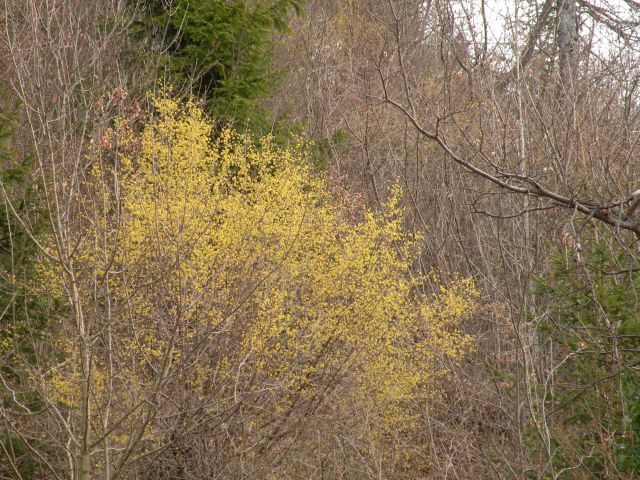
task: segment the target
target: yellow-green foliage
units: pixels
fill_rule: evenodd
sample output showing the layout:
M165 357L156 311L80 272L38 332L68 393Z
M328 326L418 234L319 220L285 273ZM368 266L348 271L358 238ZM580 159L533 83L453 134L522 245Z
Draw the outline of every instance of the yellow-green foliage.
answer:
M248 431L269 424L269 417L285 418L303 404L307 412L324 403L333 391L332 403L355 405L393 424L407 417L404 406L426 393L425 386L442 372L443 358L458 360L469 346L469 339L457 331L457 322L472 312L477 295L473 282L462 279L428 297L423 291L428 279L416 274L411 265L421 243L405 231L396 193L380 214L365 212L360 222L349 221L344 206L330 195L326 179L309 168L304 144L278 149L266 138L257 146L244 136L228 131L212 141L212 125L194 103L161 99L156 101L157 115L136 135L124 122L116 129L117 153L95 165L90 187L98 200L96 210L87 217L77 261L82 263L87 302L96 302L95 288L104 289L94 313L92 332L112 333L115 385L119 385L122 405L133 405L154 383L165 366L174 387L171 394L213 405L221 411L239 398L258 407L244 419ZM94 351L94 367L101 385L106 385L106 352Z

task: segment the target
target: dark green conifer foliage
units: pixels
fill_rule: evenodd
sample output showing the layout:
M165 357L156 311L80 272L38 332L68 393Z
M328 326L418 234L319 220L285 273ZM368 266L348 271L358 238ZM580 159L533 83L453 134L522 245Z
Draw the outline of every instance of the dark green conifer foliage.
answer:
M18 114L18 106L6 111L0 110L0 180L4 192L0 197L0 304L2 308L0 312L0 338L15 334L15 328L27 315L24 308L24 280L35 252L34 247L26 232L17 221L11 209L11 205L18 213L28 214L28 198L31 190L29 177L31 159L26 158L21 162L16 159L12 151L11 144L14 137ZM5 201L8 196L9 202Z
M4 384L0 386L0 401L5 409L13 409L15 399L35 413L44 407L35 392L21 389L22 380L16 367L22 362L36 362L32 340L44 336L48 307L45 299L36 295L30 285L34 279L37 250L29 234L36 235L41 233L45 225L43 211L37 205L37 188L32 178L33 157L15 155L13 146L19 117L19 104L7 109L0 102L0 301L0 367L3 379L12 382L13 393L9 393ZM26 479L37 478L42 471L40 462L27 447L23 440L0 427L0 457L10 461L0 463L0 478L15 478L15 468L20 472L20 478ZM17 219L15 213L29 224L29 233Z
M288 17L292 12L301 13L303 0L177 0L170 4L163 0L145 0L143 4L143 17L140 33L149 37L148 43L160 58L161 70L166 69L166 79L175 86L191 82L194 94L206 98L208 112L217 120L243 130L248 129L257 130L261 133L272 129L273 121L268 112L259 106L258 100L266 96L277 81L278 75L272 63L273 36L278 32L286 30Z
M612 457L618 470L633 475L640 474L640 366L640 267L628 250L611 246L616 244L604 229L598 228L584 234L578 261L570 249L559 252L554 256L550 273L539 281L540 295L547 298L550 306L548 320L542 323L541 327L567 355L572 355L556 373L557 388L554 396L549 396L548 411L554 411L556 433L569 447L557 451L558 466L567 467L574 459L565 461L565 451L580 452L592 472L604 472L605 458ZM602 449L604 437L611 439L608 449Z

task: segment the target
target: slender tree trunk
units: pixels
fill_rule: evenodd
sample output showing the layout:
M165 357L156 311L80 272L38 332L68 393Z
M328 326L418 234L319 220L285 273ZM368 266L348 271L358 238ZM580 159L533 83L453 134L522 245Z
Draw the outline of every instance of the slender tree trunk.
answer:
M572 98L577 71L578 59L578 52L577 11L576 0L558 0L557 7L557 37L559 61L560 75L563 92L568 98Z
M79 469L79 480L90 480L90 414L91 416L90 400L91 362L89 348L89 329L86 323L82 308L81 299L77 281L73 273L70 278L72 301L81 343L80 347L82 376L82 382L80 394L80 425L81 431Z

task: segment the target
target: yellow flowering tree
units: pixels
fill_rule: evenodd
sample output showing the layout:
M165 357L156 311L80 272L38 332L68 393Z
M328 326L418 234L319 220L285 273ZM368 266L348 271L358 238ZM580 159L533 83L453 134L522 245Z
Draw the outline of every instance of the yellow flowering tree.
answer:
M66 429L83 441L65 446L80 472L103 470L105 478L114 478L140 468L153 478L212 475L223 470L241 472L292 447L314 415L327 409L348 411L375 424L381 438L389 431L410 428L417 412L411 407L421 400L434 379L444 373L445 360L459 360L471 341L457 330L458 322L473 312L477 294L472 282L462 278L427 295L426 285L437 281L419 274L412 264L422 242L405 231L396 193L379 213L363 211L355 221L350 208L332 193L327 179L311 169L303 143L282 149L264 137L258 145L241 135L226 130L212 141L212 126L195 102L182 103L164 98L155 101L156 114L139 132L122 120L105 140L109 151L95 154L78 217L71 263L47 261L41 266L43 283L54 296L69 290L67 266L73 263L73 281L84 309L84 331L79 333L78 322L62 319L52 336L59 362L32 374L43 386L39 393L68 420Z

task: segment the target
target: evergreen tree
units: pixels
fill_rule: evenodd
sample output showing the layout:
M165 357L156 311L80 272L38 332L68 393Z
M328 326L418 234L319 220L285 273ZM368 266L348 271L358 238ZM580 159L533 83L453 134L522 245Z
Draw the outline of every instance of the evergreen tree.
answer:
M146 0L143 5L145 14L141 23L141 33L152 39L153 49L161 58L159 66L167 72L166 79L173 84L180 85L190 82L194 93L206 99L208 112L218 121L242 129L271 130L273 123L267 111L259 106L257 101L267 95L277 80L278 75L273 66L271 56L274 34L286 30L288 17L291 12L301 13L302 0L182 0L170 6L164 0Z
M576 452L583 455L590 471L605 475L607 462L613 459L616 469L636 476L640 470L640 379L637 368L640 349L640 313L638 300L640 296L640 268L626 249L615 248L615 243L603 228L594 228L592 232L586 232L579 248L569 236L566 241L573 250L560 251L554 256L550 274L540 281L540 293L549 300L549 320L540 326L559 348L563 366L554 374L557 385L554 394L548 397L548 410L558 414L554 430L557 447L556 456L560 464L566 466L574 464Z
M0 366L2 378L11 379L16 388L12 392L8 391L5 384L0 385L0 398L5 409L13 409L17 403L33 412L40 411L43 406L41 400L34 391L23 385L25 379L17 373L16 365L37 362L32 346L33 339L42 337L45 330L48 308L45 300L30 288L36 270L37 252L30 235L38 235L45 225L43 212L37 203L37 188L32 180L33 157L16 155L13 147L19 116L19 104L7 109L0 103ZM0 478L18 478L13 476L17 470L24 479L37 478L42 466L39 459L30 451L22 438L0 429L0 457L7 461L0 461ZM29 233L16 217L16 213L30 225ZM43 452L49 451L45 444Z

